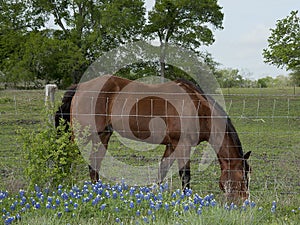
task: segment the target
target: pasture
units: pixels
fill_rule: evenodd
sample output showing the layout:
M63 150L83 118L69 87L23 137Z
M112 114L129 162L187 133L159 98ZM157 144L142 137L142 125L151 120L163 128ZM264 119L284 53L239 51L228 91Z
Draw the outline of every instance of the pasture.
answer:
M201 196L208 196L212 193L218 203L217 208L209 207L202 215L197 217L197 211L180 214L179 217L167 213L156 215L156 224L164 224L169 217L172 224L197 224L298 224L300 220L300 146L299 138L300 134L300 89L287 88L277 89L268 88L268 89L243 88L239 89L224 89L223 93L226 103L226 109L239 135L245 152L252 151L249 162L252 168L250 188L251 194L251 201L255 202L256 210L248 210L245 214L241 214L240 210L225 212L223 207L222 196L218 184L220 170L218 161L211 155L206 158L213 158L207 169L200 168L201 157L207 144L202 144L194 150L191 166L192 180L191 186L193 193L197 193ZM16 130L20 127L25 127L29 129L35 129L36 125L42 121L44 107L44 90L24 91L18 91L9 90L0 92L0 177L0 190L6 190L10 193L19 193L20 189L26 189L27 181L23 174L26 163L22 156L21 143L18 143ZM127 148L114 137L110 143L108 151L116 158L131 165L143 165L150 162L158 162L164 151L159 147L153 151L138 152ZM81 214L87 215L87 221L82 218L76 220L71 217L51 218L50 214L43 211L34 210L33 217L25 214L23 221L33 224L34 219L41 219L44 224L53 219L53 224L68 223L83 223L95 224L99 221L121 222L114 218L115 212L103 213L87 212L83 205ZM167 180L170 191L170 195L180 187L179 179L177 173ZM82 171L82 180L88 180L88 171ZM134 223L135 220L128 216L123 223ZM272 204L275 200L276 204L276 213L271 212ZM63 92L59 91L56 95L56 100L59 100ZM147 214L147 208L144 204L141 209ZM109 199L107 204L114 205L113 199ZM164 199L171 202L164 191ZM140 219L140 224L148 222ZM185 208L175 208L179 211ZM133 201L129 196L128 202ZM115 204L122 204L117 200ZM132 215L136 214L137 207ZM82 186L83 182L77 185Z

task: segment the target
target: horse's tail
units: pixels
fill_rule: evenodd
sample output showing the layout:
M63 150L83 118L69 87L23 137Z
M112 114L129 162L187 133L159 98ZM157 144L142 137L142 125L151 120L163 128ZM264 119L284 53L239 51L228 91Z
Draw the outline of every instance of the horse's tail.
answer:
M55 114L55 127L58 127L60 124L60 120L62 119L64 120L64 124L67 125L70 121L70 117L71 105L72 99L75 94L78 85L75 84L68 88L66 92L65 92L62 100L62 104L59 108L57 112Z

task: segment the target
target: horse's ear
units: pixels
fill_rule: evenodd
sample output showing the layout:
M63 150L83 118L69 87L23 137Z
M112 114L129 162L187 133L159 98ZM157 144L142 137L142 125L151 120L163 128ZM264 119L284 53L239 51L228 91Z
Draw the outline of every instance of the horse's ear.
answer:
M248 160L251 154L251 151L247 152L244 156L244 159L247 160Z

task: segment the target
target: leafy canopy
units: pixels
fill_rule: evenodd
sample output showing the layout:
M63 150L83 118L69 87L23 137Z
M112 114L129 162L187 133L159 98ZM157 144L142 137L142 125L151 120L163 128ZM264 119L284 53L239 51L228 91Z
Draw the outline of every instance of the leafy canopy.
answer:
M149 23L145 29L145 34L152 38L158 38L162 45L164 42L165 44L170 43L184 47L196 51L202 44L207 45L213 44L214 40L212 28L222 29L223 14L221 11L221 7L217 4L217 0L192 0L194 1L186 0L157 0L155 6L149 13Z
M288 70L296 71L300 71L300 19L298 15L298 11L292 11L289 16L281 20L278 20L274 29L271 29L271 35L268 39L268 48L263 50L263 55L265 62L276 66L281 68L285 68L284 67Z

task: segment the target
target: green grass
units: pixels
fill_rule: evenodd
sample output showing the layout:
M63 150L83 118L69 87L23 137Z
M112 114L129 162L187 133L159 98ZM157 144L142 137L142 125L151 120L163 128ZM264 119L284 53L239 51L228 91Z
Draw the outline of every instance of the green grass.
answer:
M260 212L258 211L248 212L244 214L233 212L224 212L222 207L206 211L201 218L186 214L178 221L183 223L186 218L192 224L300 224L299 214L300 200L300 144L299 140L300 132L300 89L289 88L275 89L270 88L264 89L249 88L249 89L223 89L227 112L230 116L243 144L244 152L253 151L249 162L253 171L251 177L251 200L255 201L258 206L269 209L272 201L278 202L278 210L275 215L267 211ZM20 144L16 140L16 131L20 126L35 130L35 124L42 120L44 104L44 91L0 91L0 151L1 155L0 166L0 189L15 192L22 188L26 188L27 182L23 175L24 168L26 164L23 159ZM199 164L206 144L204 143L196 148L192 157L192 189L201 195L213 193L218 201L222 201L223 196L218 187L218 181L220 173L219 164L215 158L206 170L200 170ZM109 151L113 156L127 164L142 166L150 162L154 165L158 163L165 149L159 147L152 151L135 151L127 148L118 142L117 138L112 138L109 147ZM48 224L58 224L59 222L46 215L29 216L25 221L29 224L34 224L34 220L38 218ZM172 191L180 187L180 182L176 173L168 182ZM96 224L99 218L81 218L79 223ZM59 99L63 92L59 92L55 99ZM88 180L88 171L83 171L86 175ZM171 220L170 224L174 224L176 220ZM292 213L293 208L297 213Z

